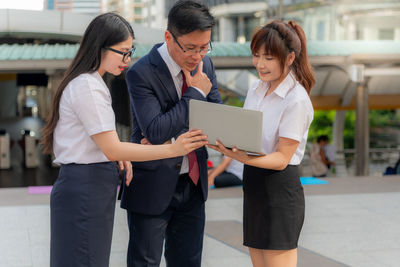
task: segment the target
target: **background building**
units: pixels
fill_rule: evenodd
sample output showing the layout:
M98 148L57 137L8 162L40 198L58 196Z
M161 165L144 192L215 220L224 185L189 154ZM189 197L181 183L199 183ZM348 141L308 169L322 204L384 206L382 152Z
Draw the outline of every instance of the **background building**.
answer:
M306 32L308 40L330 41L351 40L400 40L400 2L397 0L387 0L383 1L369 0L364 1L354 0L328 0L322 1L306 0L202 0L210 7L212 14L217 18L217 23L213 33L213 41L230 42L246 42L250 40L252 32L256 26L265 24L269 20L282 17L286 20L294 19L300 23ZM165 0L165 12L167 12L177 0Z
M165 0L106 0L105 5L105 11L113 11L117 12L126 18L129 22L134 23L143 24L148 27L157 28L165 28L164 22L165 22L164 14Z
M45 0L44 3L44 9L52 10L69 11L70 11L78 13L83 13L95 15L100 14L102 11L102 0Z
M396 0L376 1L359 1L351 0L345 1L328 1L324 4L317 5L313 7L291 11L290 7L286 7L284 19L294 19L302 24L307 34L309 40L317 40L321 41L336 40L400 40L400 2Z

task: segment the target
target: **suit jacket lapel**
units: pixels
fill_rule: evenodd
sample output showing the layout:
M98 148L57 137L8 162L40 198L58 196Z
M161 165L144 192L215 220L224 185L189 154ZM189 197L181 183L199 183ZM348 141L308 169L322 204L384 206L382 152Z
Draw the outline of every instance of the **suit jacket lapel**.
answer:
M171 99L175 102L178 102L179 100L174 82L173 81L171 74L166 64L157 50L160 45L155 45L151 51L149 55L150 61L154 69L154 73L156 77L160 80Z

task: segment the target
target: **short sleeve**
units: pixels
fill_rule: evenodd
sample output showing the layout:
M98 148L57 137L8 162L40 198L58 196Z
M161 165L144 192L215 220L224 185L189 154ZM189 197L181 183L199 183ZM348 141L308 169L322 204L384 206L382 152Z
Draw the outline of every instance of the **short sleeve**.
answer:
M252 83L247 92L247 94L244 103L243 108L246 109L251 109L251 102L253 102L253 96L255 92L255 91L260 83L260 80L256 80L256 81Z
M90 136L99 133L107 131L115 130L115 116L112 108L110 95L107 88L96 80L90 80L84 79L73 93L72 103L79 119L82 123L86 131Z
M279 137L289 138L300 142L303 138L307 131L311 123L313 116L313 111L308 107L308 103L304 100L302 101L297 101L287 107L282 115L281 120L279 127Z

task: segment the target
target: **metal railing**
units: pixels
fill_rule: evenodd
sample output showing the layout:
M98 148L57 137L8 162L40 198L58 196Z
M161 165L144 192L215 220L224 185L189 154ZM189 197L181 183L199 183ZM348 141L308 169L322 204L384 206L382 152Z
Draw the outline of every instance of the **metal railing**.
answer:
M369 148L369 176L381 176L385 171L387 167L394 167L396 163L400 157L400 148ZM345 149L337 152L336 153L335 167L328 174L328 176L335 176L339 177L350 176L354 176L355 170L355 149ZM302 176L311 176L310 167L309 169L310 163L308 151L306 151L303 160L301 164Z

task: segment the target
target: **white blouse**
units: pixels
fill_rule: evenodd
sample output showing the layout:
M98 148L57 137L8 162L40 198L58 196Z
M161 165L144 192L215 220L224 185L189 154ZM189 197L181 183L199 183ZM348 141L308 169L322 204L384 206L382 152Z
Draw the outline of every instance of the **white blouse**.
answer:
M313 119L313 109L311 101L305 89L295 78L291 71L277 88L269 95L265 96L269 88L269 84L259 80L254 83L248 91L244 106L245 109L263 111L263 116L262 151L268 154L276 151L280 137L292 139L299 142L298 148L289 162L290 165L299 165L304 155L306 145L309 127Z
M72 163L85 164L103 162L109 161L90 136L95 134L107 131L115 130L115 116L111 104L112 102L110 92L99 73L96 71L92 73L81 74L70 82L64 90L61 98L59 110L59 120L55 129L54 134L53 146L55 157L54 163L59 164L65 164Z

